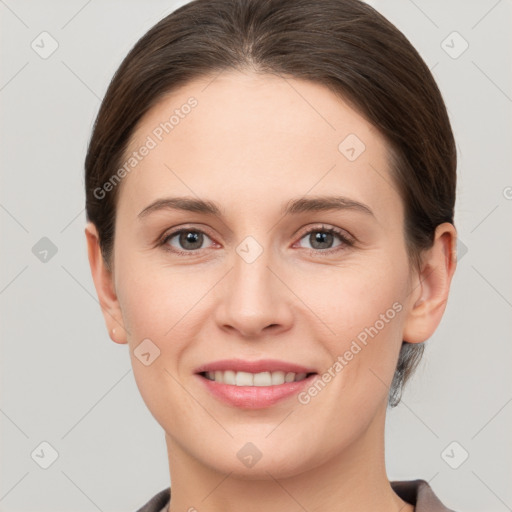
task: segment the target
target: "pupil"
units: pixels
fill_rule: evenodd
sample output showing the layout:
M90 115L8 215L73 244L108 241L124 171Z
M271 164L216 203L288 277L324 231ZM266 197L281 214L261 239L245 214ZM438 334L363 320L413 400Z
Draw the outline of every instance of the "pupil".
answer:
M314 235L315 243L325 244L331 240L328 238L334 236L330 233L315 232L317 233ZM314 243L313 246L314 248Z
M184 232L181 237L180 242L183 246L190 249L194 249L201 246L202 239L201 238L202 234L195 232ZM193 247L187 246L187 244L192 244Z

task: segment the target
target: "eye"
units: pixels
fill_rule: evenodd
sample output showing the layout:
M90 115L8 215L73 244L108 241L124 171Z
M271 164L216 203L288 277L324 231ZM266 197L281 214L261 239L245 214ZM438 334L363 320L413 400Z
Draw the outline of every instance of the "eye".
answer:
M161 242L161 243L166 249L179 254L186 255L190 255L202 248L205 237L209 239L210 237L200 230L189 228L183 228L166 235ZM175 243L179 244L178 248L172 243L173 239L177 239ZM184 249L186 250L181 250L180 248Z
M336 252L347 248L354 245L354 241L343 231L337 228L331 227L327 227L322 225L310 229L303 234L300 240L306 239L311 244L309 248L303 247L316 254ZM166 251L185 256L192 256L202 249L205 239L211 239L207 234L200 230L192 228L182 228L165 235L164 235L159 245L163 246ZM338 245L332 246L333 242L337 237L340 242Z
M353 245L354 243L343 231L332 227L319 226L311 229L304 233L301 239L302 241L305 237L312 246L304 248L309 249L314 252L333 252L344 249ZM333 247L332 244L335 238L337 238L342 242Z

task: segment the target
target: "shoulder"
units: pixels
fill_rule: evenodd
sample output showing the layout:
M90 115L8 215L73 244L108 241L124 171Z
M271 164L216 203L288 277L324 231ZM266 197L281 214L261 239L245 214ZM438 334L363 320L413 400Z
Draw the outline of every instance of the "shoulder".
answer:
M145 504L135 512L160 512L164 509L166 509L170 501L170 487L169 487L160 491L154 496Z
M415 512L455 512L442 503L430 486L428 482L422 479L417 479L415 480L391 481L390 484L396 494L405 501L415 506Z

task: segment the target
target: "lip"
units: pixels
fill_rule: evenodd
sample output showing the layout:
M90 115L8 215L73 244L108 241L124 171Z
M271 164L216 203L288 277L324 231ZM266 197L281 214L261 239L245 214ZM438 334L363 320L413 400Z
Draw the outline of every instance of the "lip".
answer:
M237 359L217 361L200 366L195 371L197 377L208 392L223 403L242 409L264 409L295 395L308 385L309 387L318 374L315 370L298 364L275 360L269 360L249 361ZM209 371L227 371L225 370L244 371L252 373L279 371L312 374L298 382L292 382L271 386L239 386L220 383L208 379L201 373Z
M224 371L228 370L239 371L243 371L251 373L255 373L279 371L299 373L317 373L315 369L284 361L272 359L268 359L252 361L237 359L225 359L205 364L195 369L193 373L200 373L210 371Z

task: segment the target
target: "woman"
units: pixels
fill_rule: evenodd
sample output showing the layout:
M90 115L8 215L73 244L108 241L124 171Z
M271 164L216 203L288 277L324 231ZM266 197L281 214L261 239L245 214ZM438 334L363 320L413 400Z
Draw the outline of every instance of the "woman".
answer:
M128 344L135 378L144 401L165 432L172 489L164 489L138 510L146 512L261 510L447 511L425 480L388 481L384 460L384 430L387 407L399 404L402 388L420 360L424 342L435 332L444 312L456 263L454 215L456 176L456 148L444 102L428 67L401 32L369 6L357 0L195 0L165 17L137 42L116 72L101 106L86 156L86 236L93 279L112 341Z

